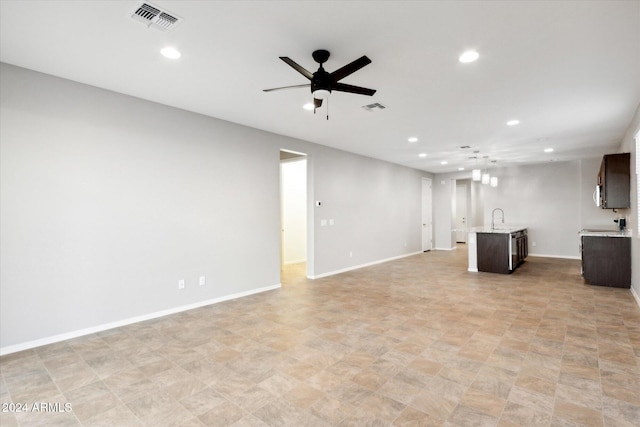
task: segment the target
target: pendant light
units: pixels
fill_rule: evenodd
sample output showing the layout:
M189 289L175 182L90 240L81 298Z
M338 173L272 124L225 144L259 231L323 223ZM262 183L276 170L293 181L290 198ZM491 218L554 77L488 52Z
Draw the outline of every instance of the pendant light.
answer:
M491 177L489 173L485 170L485 173L482 174L482 176L481 180L482 184L486 184L484 185L490 184Z
M489 178L489 182L491 187L497 187L498 185L498 178L495 176L493 176ZM491 160L491 163L494 164L498 161L496 160Z
M484 170L481 176L481 183L484 185L488 185L490 182L490 175L488 172L487 168L488 156L483 156L484 168Z
M470 157L470 159L475 159L475 167L472 171L472 180L477 182L481 180L481 176L482 172L478 167L478 158L477 153L478 155L479 151L474 151L475 156L474 157Z

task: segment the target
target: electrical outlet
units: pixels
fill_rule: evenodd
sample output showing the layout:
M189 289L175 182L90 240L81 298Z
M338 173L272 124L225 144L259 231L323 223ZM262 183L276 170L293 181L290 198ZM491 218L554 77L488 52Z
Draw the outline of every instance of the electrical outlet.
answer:
M185 281L184 279L180 279L178 282L178 289L181 290L185 288Z
M204 286L206 284L206 280L205 276L200 276L199 279L199 284L200 286Z

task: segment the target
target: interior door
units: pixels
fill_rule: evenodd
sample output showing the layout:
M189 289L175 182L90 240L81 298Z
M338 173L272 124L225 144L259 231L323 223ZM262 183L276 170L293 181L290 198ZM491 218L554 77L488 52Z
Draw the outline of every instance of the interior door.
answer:
M430 251L432 248L432 235L433 237L432 228L432 181L428 178L422 178L422 248L423 252Z
M456 185L456 222L455 226L456 230L456 243L466 243L467 235L467 189L466 185Z

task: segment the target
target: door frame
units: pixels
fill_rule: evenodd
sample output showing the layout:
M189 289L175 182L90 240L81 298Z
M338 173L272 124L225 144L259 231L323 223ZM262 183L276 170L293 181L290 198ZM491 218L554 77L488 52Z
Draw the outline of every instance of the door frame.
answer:
M432 178L422 177L421 182L421 225L422 223L421 232L421 238L422 252L426 252L433 249L433 195ZM425 244L425 230L428 234L429 240L428 244ZM425 200L425 189L428 188L428 200ZM424 214L428 214L427 218ZM428 224L424 221L427 220Z
M306 277L313 278L314 264L314 231L313 227L314 221L314 213L312 204L313 196L313 169L312 156L306 153L284 148L280 148L280 153L284 152L306 158L306 164L306 253ZM282 201L283 196L282 177L280 173L280 187L279 191L280 205L280 221L279 225L280 233L280 272L282 269L284 260L283 253L283 224ZM281 164L287 160L280 159L279 164L279 169Z

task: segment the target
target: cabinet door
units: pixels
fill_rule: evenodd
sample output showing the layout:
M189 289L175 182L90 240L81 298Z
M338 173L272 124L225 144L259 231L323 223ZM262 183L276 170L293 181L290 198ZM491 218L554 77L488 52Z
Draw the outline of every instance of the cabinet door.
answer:
M583 278L593 285L613 287L630 288L631 280L631 238L617 237L582 236L582 258Z
M509 260L511 257L509 250L509 245L510 235L502 233L477 233L477 255L478 271L507 274L510 273L509 266Z
M611 209L620 208L630 208L630 153L620 153L618 154L604 155L598 180L602 182L602 191L601 195L602 201L602 207Z

